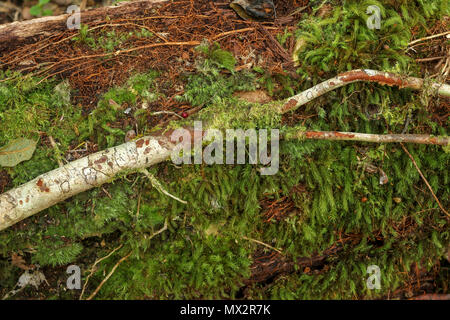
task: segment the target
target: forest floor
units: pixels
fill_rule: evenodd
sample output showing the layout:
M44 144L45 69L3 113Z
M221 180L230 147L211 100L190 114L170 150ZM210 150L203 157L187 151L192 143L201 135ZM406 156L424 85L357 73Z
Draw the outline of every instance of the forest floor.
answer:
M294 62L300 20L313 16L318 19L331 19L334 13L332 4L318 6L308 0L275 1L277 17L274 21L256 22L243 20L229 7L229 3L200 0L162 3L153 11L82 27L80 31L62 31L27 42L12 44L0 49L0 85L29 94L31 84L42 101L51 100L56 82L70 87L70 107L62 106L60 111L52 111L52 102L42 102L43 109L17 109L13 116L6 113L0 121L15 120L0 130L0 146L19 135L39 138L39 151L33 158L34 164L0 169L0 194L64 162L76 160L103 149L141 136L155 128L163 128L180 117L189 119L209 105L215 90L226 99L237 97L256 104L285 99L311 86L316 80L329 78L344 59L335 59L328 68L308 66L304 61ZM199 219L200 209L182 210L151 193L142 180L133 174L119 182L111 184L16 224L4 236L0 256L0 297L11 290L22 272L35 269L38 264L48 281L37 290L30 287L16 295L14 299L77 298L81 292L65 290L66 269L69 264L83 265L88 272L97 259L121 245L121 255L126 256L125 247L145 250L149 244L133 243L129 234L140 233L140 228L126 231L121 205L146 212L159 223L150 223L151 228L162 225L150 199L162 204L157 209L171 211L178 231L182 219L193 217L182 240L170 234L165 243L173 246L160 250L176 251L178 242L191 243L194 257L197 243L214 240L195 240L188 230L199 228L209 234L216 234L222 222L211 224ZM288 229L311 218L302 201L313 207L319 186L312 186L307 174L287 183L280 181L279 191L275 192L268 187L258 189L254 201L248 204L254 208L239 207L238 214L256 211L260 221L253 227L245 226L243 234L259 235L274 247L286 249L287 254L248 242L244 254L231 245L210 255L215 257L233 252L240 261L235 273L225 270L228 278L235 276L240 284L211 280L210 286L218 289L210 293L201 286L187 280L176 288L162 282L156 291L128 287L132 298L180 298L183 285L190 288L187 297L276 298L371 298L370 293L345 295L340 286L308 296L293 289L279 289L295 275L313 287L313 277L328 284L327 275L337 264L336 260L348 249L356 256L368 246L389 251L384 223L374 208L373 228L336 226L329 228L332 237L307 254L285 239L276 241L276 228ZM388 199L371 200L378 194L369 182L353 193L355 199L335 205L339 209L354 212L367 201L384 212L386 203L402 206L390 216L396 238L404 240L417 231L417 239L431 239L448 249L448 220L440 215L436 205L418 176L408 186L423 197L418 200L396 196L395 185ZM441 247L429 257L412 258L405 270L395 269L400 276L374 298L404 299L427 293L448 294L449 264ZM442 36L423 41L401 54L415 63L415 75L448 83L450 66L448 37ZM449 98L441 98L416 111L427 113L428 121L413 120L414 132L447 133L450 110ZM322 107L330 102L323 98L318 108L311 106L282 116L281 125L325 123L334 131L343 121L324 117ZM395 162L401 148L391 149L348 143L344 152L355 152L357 161L371 157L371 164ZM59 214L69 220L69 215L100 215L103 223L94 230L82 225L78 234L63 235L72 221L60 229ZM428 172L441 202L448 207L449 182L445 178L449 155L440 157L444 169L434 168ZM395 122L383 121L380 103L369 103L358 115L365 114L369 120L358 128L371 128L371 119L387 130L402 128L405 118ZM449 31L450 18L445 15L424 28L419 25L412 27L409 41ZM54 235L68 251L61 253L61 260L49 258L45 248ZM178 194L172 167L159 166L159 178ZM224 88L209 87L202 92L203 81L195 76L203 74L223 82ZM115 263L109 263L101 268L88 288L93 291ZM379 87L374 87L387 95L392 91L401 98L391 100L392 104L414 104L395 89ZM121 290L120 281L139 271L134 270L113 283L102 298L109 298ZM234 58L232 66L214 57L214 53L228 51ZM202 176L204 181L214 179L201 169L194 178L187 172L179 177L184 181ZM164 271L169 274L191 268L187 262L182 267L168 258L172 268ZM410 218L411 211L434 213L433 217ZM105 204L117 197L121 203L116 212ZM312 171L311 176L328 184L326 174L319 169L320 175ZM368 66L357 64L358 58L346 56L355 68ZM335 154L324 160L329 166L341 156ZM315 158L313 145L306 152L308 161ZM348 187L343 183L332 188L338 193ZM403 154L402 166L410 166L409 159ZM385 43L381 51L398 50ZM0 10L0 23L10 20ZM430 230L421 230L422 220L430 225ZM214 61L214 65L201 65L199 61ZM44 228L38 239L33 233ZM148 201L146 205L140 203L145 194ZM110 115L110 108L121 114ZM438 230L438 241L431 229ZM6 104L13 100L0 98ZM118 189L122 183L127 192ZM339 97L339 104L348 98ZM230 192L230 207L234 205ZM198 50L199 45L210 49ZM354 119L357 115L343 114ZM66 97L64 92L56 100Z

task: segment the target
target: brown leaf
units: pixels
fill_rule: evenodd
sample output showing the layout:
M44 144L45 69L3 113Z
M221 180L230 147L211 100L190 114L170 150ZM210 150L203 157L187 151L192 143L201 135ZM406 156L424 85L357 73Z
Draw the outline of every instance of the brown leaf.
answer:
M388 183L389 180L388 177L384 171L380 168L379 167L380 176L379 181L380 185L384 185L384 184Z
M33 269L33 266L28 266L23 258L23 257L16 253L13 253L11 258L12 258L11 264L23 270L28 270Z

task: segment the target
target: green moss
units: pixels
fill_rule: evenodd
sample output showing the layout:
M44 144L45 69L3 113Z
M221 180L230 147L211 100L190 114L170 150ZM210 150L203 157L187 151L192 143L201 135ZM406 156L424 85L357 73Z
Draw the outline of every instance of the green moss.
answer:
M82 266L84 281L93 262L122 244L122 248L100 263L87 288L87 292L92 292L116 263L131 251L131 256L121 264L99 292L96 298L163 298L168 299L235 298L251 271L252 254L263 247L242 237L255 239L280 249L288 260L320 254L332 245L342 246L342 250L325 262L326 266L306 273L302 269L274 278L270 285L256 284L247 287L246 298L307 299L380 298L404 286L412 263L431 271L444 256L449 240L448 222L430 194L408 156L395 144L382 145L365 143L318 141L291 139L280 142L280 171L274 176L260 176L257 165L184 165L178 168L169 163L163 163L149 169L167 191L188 202L187 206L162 194L142 175L128 172L103 187L80 194L26 220L26 224L0 232L0 280L3 287L11 289L17 277L18 269L6 263L13 252L25 249L35 263L53 266L76 263ZM447 135L447 127L434 123L426 106L428 95L370 84L353 84L329 93L302 108L301 112L313 116L292 129L281 125L281 117L269 105L259 106L233 98L234 91L251 90L272 80L297 92L323 80L316 73L324 70L323 77L351 68L367 67L405 71L418 69L416 64L401 53L411 36L405 26L436 18L439 14L429 2L414 2L414 7L406 12L400 8L411 5L405 2L399 7L383 1L383 15L395 32L391 35L382 30L380 34L366 30L360 5L348 2L330 18L322 19L310 17L300 24L296 36L307 37L308 50L318 50L315 54L299 53L303 65L298 72L306 78L294 88L294 79L283 80L260 70L249 72L234 72L231 56L216 46L200 48L204 56L199 60L196 73L185 76L185 93L179 99L204 108L198 114L171 126L192 124L192 118L202 120L209 126L219 128L279 128L290 138L299 130L332 130L383 133L389 123L389 130L401 132L406 114L414 115L409 132ZM126 128L114 128L109 125L124 119L124 109L130 107L134 110L143 102L155 101L159 95L158 74L151 72L133 76L124 84L105 93L91 114L85 118L69 101L70 88L64 83L21 77L0 83L0 117L12 122L9 127L0 126L0 144L21 136L36 136L39 131L51 134L59 144L62 153L90 138L102 148L122 143ZM438 146L408 145L409 150L444 207L448 207L450 196L449 155ZM54 150L40 144L32 159L8 170L16 186L57 166ZM264 222L261 200L287 197L295 205L290 215L281 221ZM368 290L365 284L367 266L373 264L380 266L382 278L381 290ZM365 171L368 164L382 169L390 179L387 184L380 185L378 172ZM402 28L397 30L395 11L402 12ZM375 42L390 45L391 50L374 48ZM442 272L438 281L448 283L448 273ZM148 115L145 110L133 114L138 117ZM342 241L345 236L351 237L353 241ZM1 74L2 80L13 74ZM287 90L279 96L293 94Z
M144 28L137 31L123 32L117 32L117 34L115 30L105 31L107 30L102 30L97 33L90 32L88 25L82 24L78 35L70 39L77 43L84 44L88 46L94 50L103 49L103 50L111 53L121 48L126 41L134 37L141 38L149 38L154 36L152 32Z

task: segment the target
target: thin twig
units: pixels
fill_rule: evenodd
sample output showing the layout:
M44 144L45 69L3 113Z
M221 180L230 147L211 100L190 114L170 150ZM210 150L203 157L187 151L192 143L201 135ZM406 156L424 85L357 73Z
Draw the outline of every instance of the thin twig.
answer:
M154 112L150 114L153 115L168 114L173 115L179 117L181 119L183 119L183 117L176 113L171 111L157 111L159 112Z
M416 62L426 62L438 60L447 57L445 56L439 56L437 57L433 57L425 58L415 59Z
M150 240L156 236L157 235L165 231L166 229L167 231L168 225L168 219L166 218L164 225L161 229L154 233L147 239L145 240Z
M450 31L447 31L442 33L430 36L429 36L415 40L409 43L408 46L410 46L423 41L428 40L442 36L449 34L450 34Z
M432 188L425 177L424 176L421 171L414 159L413 157L408 151L403 144L404 143L400 143L401 146L405 152L409 157L416 168L419 174L427 186L430 191L432 195L443 212L449 217L450 217L449 213L444 209L439 200L433 191Z
M378 143L397 143L401 142L408 143L425 144L446 146L450 144L450 138L442 136L436 136L421 134L372 134L353 132L322 131L302 131L300 130L292 134L286 134L285 138L290 139L308 139L317 140L340 141L356 141Z
M140 211L141 200L142 192L139 192L137 204L136 220L137 219L138 219Z
M257 243L273 250L281 254L283 254L284 253L280 250L261 241L255 239L249 238L245 236L241 236L241 238L249 241Z
M184 204L187 204L187 202L171 194L163 188L160 182L149 172L145 169L141 169L143 170L140 170L150 181L153 187L154 187L159 191L164 194Z
M108 275L104 278L100 284L95 290L86 300L90 300L94 297L106 282L112 275L120 264L124 261L131 255L132 251L129 252L129 253L118 261Z
M227 36L233 34L246 32L250 31L254 31L256 29L252 27L248 27L250 28L246 28L235 30L224 32L214 36L212 39L212 40L216 40L222 37Z
M117 247L113 250L107 255L101 258L96 260L91 268L90 274L87 277L82 289L82 291L80 295L79 300L82 300L82 298L89 280L96 270L95 268L97 264L111 256L113 253L120 249L123 245L121 243L121 245Z
M109 273L102 281L98 287L95 290L86 300L92 300L106 282L112 275L120 264L128 258L132 253L132 251L130 251L127 255L122 258L117 262ZM149 240L153 238L164 231L167 230L168 226L168 220L166 219L163 227L159 230L151 235L147 240ZM122 247L122 245L121 245L117 248L107 256L95 263L97 263L105 259L111 255L113 253ZM91 273L89 276L93 275L92 274L92 270L91 269ZM80 301L82 296L82 295L80 295ZM82 294L83 294L84 290L84 287L83 290ZM94 264L93 268L96 265Z

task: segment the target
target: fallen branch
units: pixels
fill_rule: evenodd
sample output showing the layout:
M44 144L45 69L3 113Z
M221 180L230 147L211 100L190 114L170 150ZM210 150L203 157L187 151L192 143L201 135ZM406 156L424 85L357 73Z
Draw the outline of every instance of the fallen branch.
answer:
M294 138L301 139L303 138L317 140L333 140L358 141L380 143L400 143L402 142L407 143L426 144L446 146L450 144L450 137L435 137L431 135L407 134L371 134L352 132L321 131L299 131L288 138Z
M164 161L169 158L175 145L169 140L168 136L149 136L114 147L88 156L69 163L64 166L39 176L31 181L0 195L0 231L59 202L63 201L77 194L111 181L119 174L139 171L145 168ZM419 89L423 86L423 80L418 78L405 78L398 75L372 70L355 70L347 72L305 91L287 100L280 108L276 107L278 112L284 113L292 110L331 90L356 81L368 81L408 88ZM449 137L435 137L427 135L392 134L381 135L359 133L339 132L300 131L289 138L296 138L361 141L382 143L391 142L404 142L443 145L449 145ZM450 95L450 86L436 83L432 85L441 95Z
M424 84L424 80L420 78L410 77L406 77L392 73L366 69L359 69L343 73L331 79L325 81L286 100L281 109L281 112L284 113L295 110L299 107L326 93L351 83L365 81L378 83L384 85L395 86L401 88L409 88L415 90L419 90L423 88ZM434 90L436 90L438 95L450 97L450 85L439 83L430 84Z
M25 21L11 23L0 26L0 51L5 48L15 47L22 43L31 39L54 34L57 31L63 31L68 30L67 25L67 20L71 14L64 14L64 15L44 17ZM135 17L144 15L157 5L168 1L166 0L145 0L147 1L125 2L121 2L114 6L98 8L82 12L81 15L81 23L88 24L104 22L106 18L113 19L117 17L128 16L132 15Z
M146 137L104 150L69 163L64 166L39 176L31 181L0 195L0 231L24 219L72 196L111 181L116 176L120 173L138 170L161 162L169 157L174 146L166 137L160 136L156 137Z

